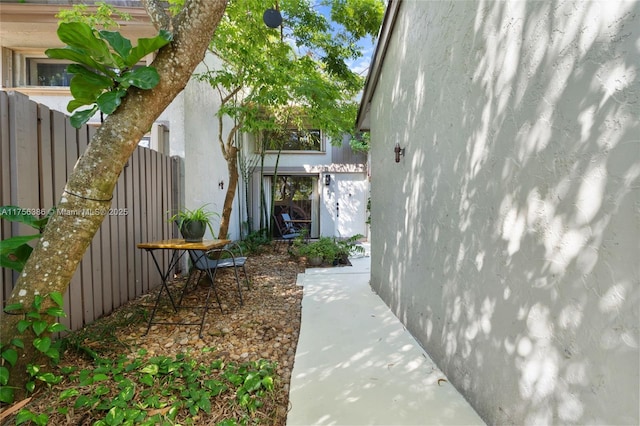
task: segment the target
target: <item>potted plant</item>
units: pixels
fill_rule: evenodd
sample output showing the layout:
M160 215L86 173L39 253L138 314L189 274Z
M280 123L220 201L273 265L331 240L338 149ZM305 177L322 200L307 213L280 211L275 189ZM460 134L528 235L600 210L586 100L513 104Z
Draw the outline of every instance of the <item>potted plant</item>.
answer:
M205 211L206 205L192 210L185 208L169 218L169 221L175 221L186 242L201 242L208 226L212 236L216 237L211 223L211 217L219 216L216 212Z

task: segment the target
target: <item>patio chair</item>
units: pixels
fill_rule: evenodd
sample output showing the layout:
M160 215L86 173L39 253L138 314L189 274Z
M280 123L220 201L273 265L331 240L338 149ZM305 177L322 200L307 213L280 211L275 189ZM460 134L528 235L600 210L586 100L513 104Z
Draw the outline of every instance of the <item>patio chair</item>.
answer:
M294 239L300 236L301 234L300 230L294 226L288 214L284 213L281 216L282 220L278 220L276 216L273 217L276 227L280 236L280 242L288 241L289 245L291 245ZM287 216L288 220L284 218Z
M240 304L243 305L242 290L238 273L238 269L241 269L246 283L247 290L251 290L245 266L247 257L243 255L241 246L236 242L231 242L223 248L213 249L206 252L199 250L193 250L189 251L193 269L185 285L185 289L193 277L200 276L208 271L211 273L211 279L214 280L218 269L233 268L234 270ZM215 284L213 281L211 284L215 290ZM215 292L216 296L217 299L217 292ZM220 304L219 298L218 303Z

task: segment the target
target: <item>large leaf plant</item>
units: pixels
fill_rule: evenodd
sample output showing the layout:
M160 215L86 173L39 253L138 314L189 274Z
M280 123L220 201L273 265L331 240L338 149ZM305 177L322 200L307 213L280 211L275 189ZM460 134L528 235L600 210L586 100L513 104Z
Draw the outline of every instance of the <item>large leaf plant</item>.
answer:
M150 66L135 66L142 58L164 46L172 40L172 34L162 29L156 37L138 39L138 45L133 47L131 41L124 37L118 31L97 30L82 22L60 23L57 32L58 36L67 46L63 48L54 48L46 50L46 55L51 58L67 60L74 62L67 67L67 72L74 75L70 84L70 91L74 99L69 102L67 108L68 112L74 112L71 117L72 126L79 128L89 120L98 110L107 115L112 114L121 103L129 88L133 86L142 89L151 89L159 83L159 75L155 68ZM89 105L88 109L77 109Z

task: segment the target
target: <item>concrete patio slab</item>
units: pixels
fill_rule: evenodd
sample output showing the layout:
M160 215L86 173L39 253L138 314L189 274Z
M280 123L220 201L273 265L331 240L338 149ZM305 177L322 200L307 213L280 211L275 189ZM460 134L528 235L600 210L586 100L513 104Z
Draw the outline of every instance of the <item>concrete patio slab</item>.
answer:
M298 284L304 286L301 328L290 387L290 409L286 425L476 425L485 423L452 385L384 303L370 288L370 257L351 259L353 266L309 269L298 277Z

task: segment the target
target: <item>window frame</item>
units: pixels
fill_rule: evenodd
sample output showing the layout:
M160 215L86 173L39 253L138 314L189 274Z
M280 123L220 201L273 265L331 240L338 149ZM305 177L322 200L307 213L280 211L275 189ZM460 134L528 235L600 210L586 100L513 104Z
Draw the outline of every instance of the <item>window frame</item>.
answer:
M280 151L277 149L266 149L265 152L267 154L275 154L279 152L289 154L322 154L326 153L326 138L324 132L319 128L311 127L299 129L300 128L293 128L285 129L289 132L300 132L304 131L306 132L317 131L319 134L319 145L318 149L284 149L284 148ZM258 140L259 145L256 150L258 153L262 145L268 131L265 130L260 133L260 137Z

